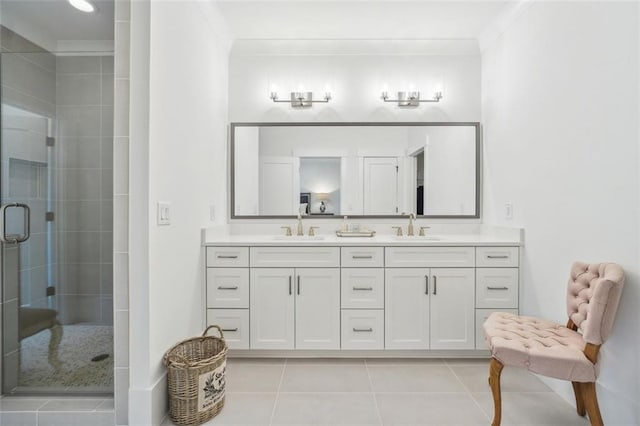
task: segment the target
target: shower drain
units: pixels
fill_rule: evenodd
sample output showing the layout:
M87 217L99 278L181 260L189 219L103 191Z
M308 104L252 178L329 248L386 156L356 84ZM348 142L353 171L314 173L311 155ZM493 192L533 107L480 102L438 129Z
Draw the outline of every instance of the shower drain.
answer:
M92 362L98 362L104 360L109 357L109 354L101 354L96 356L91 359Z

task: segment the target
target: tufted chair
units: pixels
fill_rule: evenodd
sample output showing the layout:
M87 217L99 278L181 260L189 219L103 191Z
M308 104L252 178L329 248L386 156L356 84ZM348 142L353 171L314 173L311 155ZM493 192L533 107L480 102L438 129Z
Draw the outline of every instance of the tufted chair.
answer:
M494 401L494 415L493 426L499 426L501 421L501 404L500 375L504 365L525 368L535 373L572 382L576 400L577 413L582 416L588 413L592 425L604 425L598 406L595 383L598 375L597 361L599 349L611 331L624 283L624 273L621 267L612 263L588 264L576 262L572 267L567 294L567 311L569 319L566 327L556 323L532 317L523 317L507 313L493 312L484 324L485 337L489 344L492 356L490 367L489 381Z

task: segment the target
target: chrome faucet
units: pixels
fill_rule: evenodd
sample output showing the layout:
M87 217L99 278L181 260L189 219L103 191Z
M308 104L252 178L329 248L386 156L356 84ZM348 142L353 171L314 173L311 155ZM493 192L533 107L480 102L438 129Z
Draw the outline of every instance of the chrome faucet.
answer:
M410 236L414 236L414 223L415 217L414 213L410 213L409 218L409 223L407 231L407 235Z
M302 217L299 211L298 213L298 217L297 234L295 235L299 236L303 236L304 234L303 226L302 221Z

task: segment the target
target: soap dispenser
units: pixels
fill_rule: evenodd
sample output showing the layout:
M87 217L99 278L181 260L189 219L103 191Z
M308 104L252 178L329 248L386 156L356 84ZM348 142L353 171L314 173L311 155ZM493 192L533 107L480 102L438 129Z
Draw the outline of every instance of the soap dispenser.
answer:
M341 230L343 232L348 232L348 229L347 216L344 216Z

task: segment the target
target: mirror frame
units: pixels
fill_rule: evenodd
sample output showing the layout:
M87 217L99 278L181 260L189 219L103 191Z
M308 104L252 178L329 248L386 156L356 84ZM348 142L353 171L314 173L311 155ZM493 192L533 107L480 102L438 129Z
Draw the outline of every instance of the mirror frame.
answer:
M479 122L235 122L229 124L229 189L230 193L229 204L230 219L291 219L297 217L293 215L235 215L235 128L240 127L361 127L368 126L407 127L411 126L428 127L466 126L475 128L476 170L475 201L476 208L474 215L421 215L416 218L437 219L479 219L481 208L481 150L482 146L481 141L481 126ZM406 218L410 215L347 215L351 218L362 219L368 218L381 219ZM343 214L327 217L315 217L312 219L343 219Z

